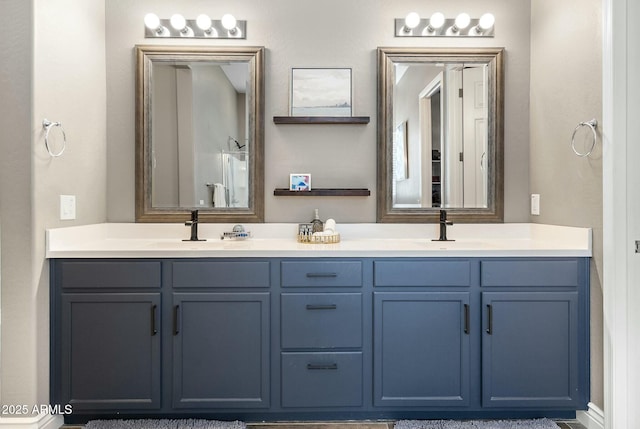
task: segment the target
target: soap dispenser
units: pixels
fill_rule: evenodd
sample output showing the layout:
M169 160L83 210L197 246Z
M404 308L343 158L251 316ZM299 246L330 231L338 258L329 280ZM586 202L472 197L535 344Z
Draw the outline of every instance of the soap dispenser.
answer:
M323 222L320 220L319 215L319 211L316 207L313 220L311 221L312 227L312 231L313 233L318 232L322 232L324 228Z

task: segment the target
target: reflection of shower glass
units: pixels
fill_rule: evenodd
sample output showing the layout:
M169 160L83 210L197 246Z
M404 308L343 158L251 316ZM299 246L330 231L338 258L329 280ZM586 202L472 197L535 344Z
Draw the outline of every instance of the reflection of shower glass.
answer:
M229 207L248 207L248 187L249 183L248 170L248 160L249 156L247 151L231 151L222 153L223 184L227 193L227 203Z

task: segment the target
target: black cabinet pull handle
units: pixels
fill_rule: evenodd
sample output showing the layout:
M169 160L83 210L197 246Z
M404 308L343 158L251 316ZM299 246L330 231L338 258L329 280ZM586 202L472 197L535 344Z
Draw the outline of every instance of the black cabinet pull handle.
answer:
M338 276L338 275L339 274L330 272L324 273L325 272L320 272L318 273L307 273L306 276L308 278L334 278Z
M151 335L154 336L158 333L156 322L157 318L157 305L153 305L151 308Z
M337 363L325 364L314 364L311 363L307 364L307 369L310 370L336 370L338 369L338 365Z
M464 332L465 334L469 334L470 328L470 321L469 306L468 304L464 304Z
M486 331L487 334L492 335L493 316L492 305L488 304L487 304L488 324Z
M337 309L337 305L335 304L325 304L327 305L319 304L316 305L312 304L307 304L306 307L307 310L333 310Z
M174 330L174 335L178 335L180 332L180 308L177 304L174 308L173 320Z

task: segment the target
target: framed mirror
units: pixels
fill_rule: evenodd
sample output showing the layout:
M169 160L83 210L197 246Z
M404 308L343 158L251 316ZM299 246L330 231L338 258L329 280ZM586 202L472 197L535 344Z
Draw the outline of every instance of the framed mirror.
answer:
M377 222L438 222L440 209L446 209L451 220L459 222L503 222L503 133L504 77L502 48L457 49L453 48L377 48L378 76L378 183Z
M262 222L264 218L264 47L136 46L136 222L183 222L191 210L198 209L201 222Z

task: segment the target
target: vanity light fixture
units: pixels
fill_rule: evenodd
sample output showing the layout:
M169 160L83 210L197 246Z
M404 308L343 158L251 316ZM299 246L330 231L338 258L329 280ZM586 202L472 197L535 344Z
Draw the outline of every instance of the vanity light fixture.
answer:
M478 25L474 26L469 33L470 36L478 36L484 34L484 32L493 28L495 22L495 18L493 14L489 13L486 13L480 17Z
M432 14L429 20L428 24L423 31L422 35L426 36L434 34L438 30L444 25L445 21L445 17L441 12L437 12Z
M447 28L446 33L449 36L459 36L462 30L466 29L469 25L471 21L470 16L466 13L460 13L455 19L453 25Z
M170 32L165 26L161 25L161 21L157 15L153 13L149 13L144 17L144 21L147 33L151 33L155 36L152 37L170 37Z
M196 19L196 24L199 29L203 31L206 37L218 37L218 33L216 29L212 25L212 20L208 15L204 14L200 14Z
M242 38L242 31L238 28L236 19L233 15L229 14L222 15L221 22L222 26L227 30L229 37L238 38Z
M180 14L175 14L171 16L170 21L172 28L180 32L180 37L193 37L194 34L192 29L188 26L185 18Z
M406 34L407 34L411 33L416 26L420 24L421 19L419 15L415 12L411 12L405 17L404 21L404 25L402 29L402 31Z
M193 38L246 39L246 21L238 20L231 14L225 14L221 20L212 20L207 14L200 14L195 20L191 19L187 19L181 14L173 14L170 19L160 19L155 13L149 13L144 17L145 29L145 38L152 38L164 37L175 38Z
M446 18L442 13L438 12L433 13L429 19L420 18L419 14L415 12L411 12L404 18L395 18L395 37L493 37L494 33L495 16L490 13L486 13L478 19L472 19L468 13L461 13L454 18Z

